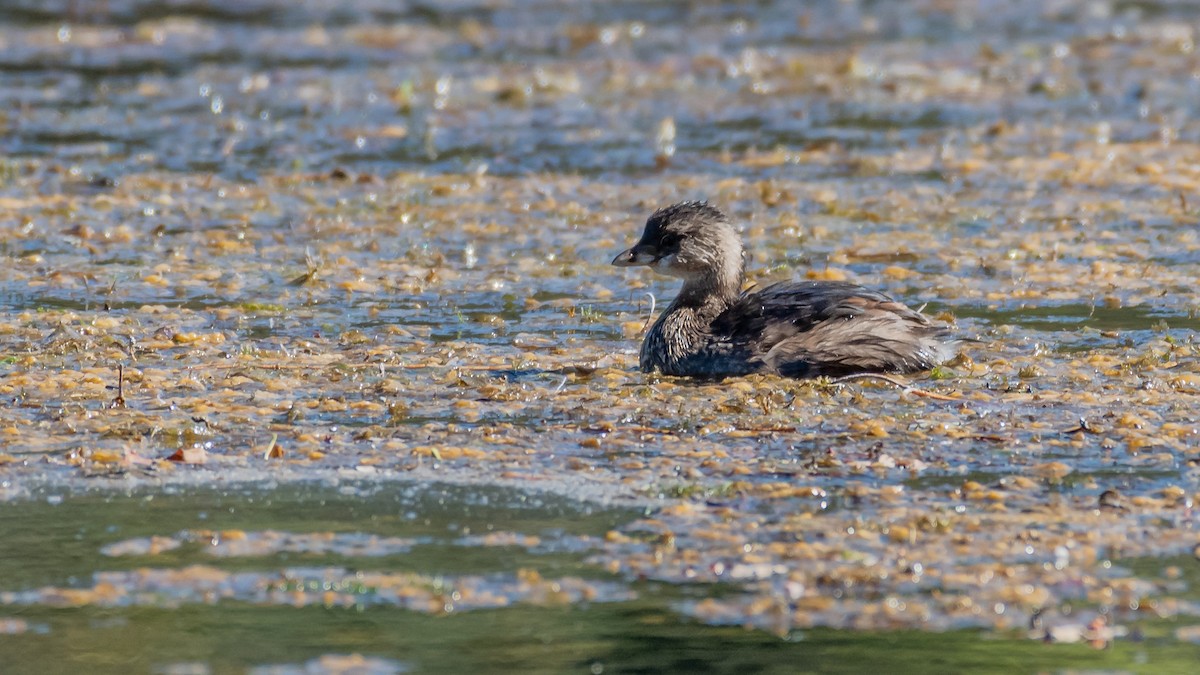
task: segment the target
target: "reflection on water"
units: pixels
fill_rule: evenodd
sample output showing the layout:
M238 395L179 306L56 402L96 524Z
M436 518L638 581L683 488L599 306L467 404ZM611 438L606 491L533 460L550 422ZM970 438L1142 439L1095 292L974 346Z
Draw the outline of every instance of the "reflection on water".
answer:
M23 556L0 558L0 654L11 672L81 669L96 673L144 671L261 672L356 672L573 671L794 672L797 663L819 672L853 672L885 658L893 672L927 672L923 655L938 644L945 668L991 668L1000 657L1042 667L1125 662L1142 652L1123 644L1107 655L1084 648L1049 651L1039 644L980 638L971 634L842 634L826 631L796 632L785 638L735 627L701 626L674 614L680 593L655 584L619 584L626 590L606 591L605 575L580 562L588 547L556 544L599 535L636 515L636 511L589 508L563 499L484 487L346 485L338 487L187 489L166 494L150 492L52 496L37 503L9 504L2 519L7 542ZM179 528L203 529L243 550L235 557L207 555L204 541L140 550L110 547L133 536L165 535ZM411 599L397 603L377 585L385 575L418 574L444 599L432 617ZM536 580L573 576L599 593L549 599L528 594ZM501 599L495 592L518 574L513 598L487 610L472 608L470 597ZM1154 663L1164 667L1196 655L1192 648L1157 651ZM377 602L346 605L335 599L348 592L362 594L373 584ZM294 531L284 551L277 536L254 542L263 526ZM227 573L234 593L238 587L269 589L256 598L228 595L220 580ZM319 579L335 568L364 589L350 589ZM408 550L361 549L406 537ZM479 585L471 597L459 580L473 575ZM87 595L94 574L103 584ZM194 584L206 592L185 593ZM47 591L48 585L77 590Z

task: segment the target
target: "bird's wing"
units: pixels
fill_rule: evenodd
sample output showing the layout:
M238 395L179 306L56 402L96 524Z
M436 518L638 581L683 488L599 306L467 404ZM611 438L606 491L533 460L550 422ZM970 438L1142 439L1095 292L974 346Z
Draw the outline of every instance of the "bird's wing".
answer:
M947 328L930 322L928 318L884 294L854 284L837 282L781 282L754 293L744 294L713 322L713 334L727 337L731 342L750 346L768 366L782 375L796 377L845 374L866 371L909 371L927 369L948 357Z

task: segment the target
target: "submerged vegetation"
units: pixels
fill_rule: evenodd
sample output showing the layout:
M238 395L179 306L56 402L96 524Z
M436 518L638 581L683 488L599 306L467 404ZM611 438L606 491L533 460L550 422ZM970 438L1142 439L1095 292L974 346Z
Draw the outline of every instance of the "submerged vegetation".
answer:
M1183 670L1200 654L1196 561L1200 488L1200 290L1200 121L1193 6L1166 2L793 3L473 2L434 4L110 1L102 4L0 2L0 461L4 531L21 553L0 563L0 652L9 663L40 664L47 646L82 645L63 658L80 668L102 668L115 622L155 643L146 669L199 663L214 670L278 666L458 671L486 661L456 646L516 640L511 667L690 667L724 657L711 644L757 647L746 668L785 670L803 654L824 670L887 653L915 670L947 643L947 669L1002 669L1006 656L1036 654L1040 666ZM608 267L656 206L706 197L731 214L747 244L751 280L846 279L884 290L969 337L960 359L902 383L749 377L702 383L638 373L636 352L653 306L663 306L675 283ZM229 620L293 635L304 649L212 654L186 628ZM353 623L359 610L440 649L420 648ZM520 504L562 494L571 507L525 519ZM505 632L493 616L519 616L540 639ZM679 651L629 646L641 630ZM429 613L466 632L428 630ZM182 634L163 635L164 616L178 617ZM487 510L479 495L515 506Z

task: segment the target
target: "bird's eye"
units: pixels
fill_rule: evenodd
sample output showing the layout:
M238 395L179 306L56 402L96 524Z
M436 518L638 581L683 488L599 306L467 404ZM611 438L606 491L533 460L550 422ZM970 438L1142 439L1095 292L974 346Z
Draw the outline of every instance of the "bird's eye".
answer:
M670 233L672 234L664 234L660 239L660 248L663 249L677 248L681 238L678 234Z

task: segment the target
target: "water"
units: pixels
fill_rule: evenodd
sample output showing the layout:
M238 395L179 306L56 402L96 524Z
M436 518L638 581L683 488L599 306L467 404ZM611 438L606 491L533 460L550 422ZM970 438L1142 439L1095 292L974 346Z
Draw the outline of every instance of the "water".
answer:
M256 486L39 495L38 500L7 509L2 521L11 554L0 559L5 584L0 589L0 648L8 672L54 672L83 669L93 672L165 671L222 672L273 667L337 672L349 664L378 671L460 672L464 669L541 672L602 668L606 672L658 670L793 672L798 665L825 672L855 672L885 656L898 672L923 672L931 661L945 668L1001 672L1016 662L1041 668L1142 663L1160 668L1183 667L1196 649L1154 640L1101 653L1076 645L1049 652L1040 644L988 639L967 632L936 636L917 633L847 634L830 631L794 631L784 639L768 633L698 624L678 617L679 602L703 595L700 590L625 580L599 572L582 561L605 531L636 518L641 510L588 507L567 499L485 487L349 484L333 487L308 484L264 490ZM465 593L451 609L402 608L366 588L385 575L417 574L437 583L445 601L470 578L494 594L520 576L526 585L503 608L475 607ZM369 538L412 541L410 550L382 555L303 551L250 553L229 557L210 553L232 542L251 542L265 530L315 535L309 543ZM174 582L117 599L98 585L94 596L80 591L70 603L14 601L13 589L31 588L46 599L55 594L48 587L91 589L95 580L163 578L172 573ZM288 587L287 594L214 600L185 593L191 583L210 584L222 572L238 577L236 588ZM213 532L217 538L151 554L113 547L146 536L168 537L182 530ZM566 603L529 594L539 580L574 578L598 591L585 603ZM309 590L296 579L348 569L363 587L333 589L358 596L358 603L333 602L321 586ZM502 532L523 534L524 544L468 546L467 532L496 537ZM552 550L555 541L580 541L574 549ZM932 643L956 645L930 659Z
M69 643L96 645L89 669L120 662L109 628L143 631L160 652L144 670L312 664L329 671L350 666L319 659L359 651L379 670L474 668L521 639L512 663L559 672L637 654L618 668L737 666L712 650L752 648L759 669L810 662L825 671L911 650L916 665L947 640L986 656L947 667L979 669L1019 653L1110 669L1193 651L1165 622L1195 620L1190 577L1171 585L1113 561L1183 556L1196 541L1197 363L1197 80L1193 55L1196 8L1175 3L812 3L458 2L450 4L0 1L0 410L0 493L23 554L0 557L24 627L0 645L26 662ZM868 381L837 385L758 377L699 384L637 373L636 352L652 301L661 309L677 282L608 266L655 208L682 199L711 198L742 228L752 280L842 277L884 290L957 326L966 356L913 381L946 401ZM451 571L479 595L518 596L518 568L570 576L562 606L480 607L436 619L381 593L349 593L378 622L362 627L357 609L289 608L262 600L299 546L322 550L291 579L353 589L354 569L398 570L387 588L419 586ZM446 523L475 508L473 491L557 495L570 504L533 520L507 509L483 520L543 542L499 554L463 534L436 536L397 516L395 494L429 483L470 486L446 498ZM103 546L153 536L178 545L156 562L238 570L229 599L209 604L197 579L182 577L143 603L149 560L102 556ZM1068 610L1125 630L1109 652L1021 644L1031 620ZM204 499L235 507L228 525L266 552L251 560L212 559L197 544ZM126 604L62 610L38 588L94 592L99 584ZM363 489L343 502L295 487L314 481ZM355 640L317 644L312 637L342 621L361 630ZM258 625L276 637L238 648L235 627ZM611 519L593 529L563 526L589 507ZM544 633L496 633L509 616ZM147 516L164 503L175 511L161 524ZM335 531L332 553L310 537ZM1162 634L1152 649L1128 636Z

